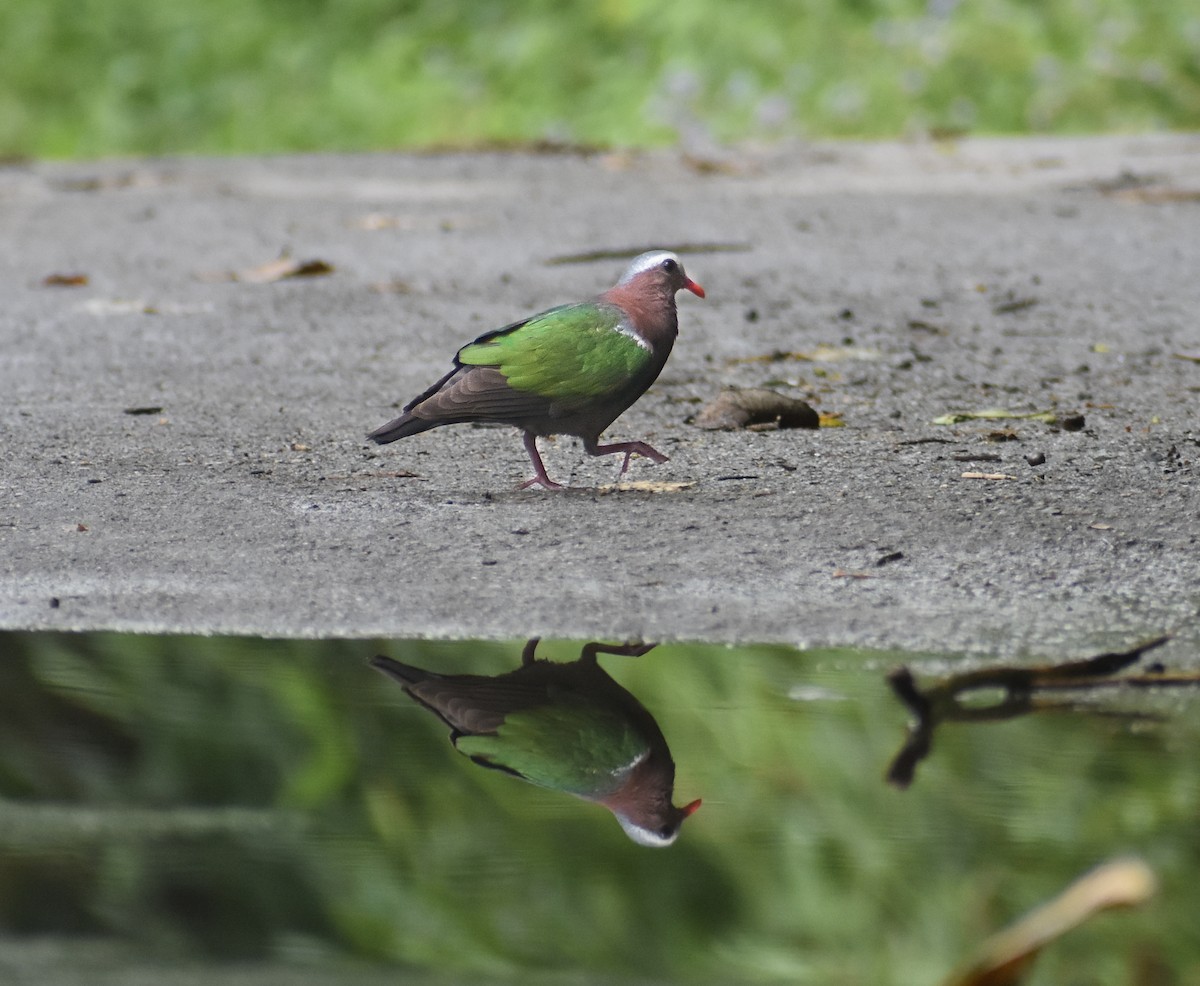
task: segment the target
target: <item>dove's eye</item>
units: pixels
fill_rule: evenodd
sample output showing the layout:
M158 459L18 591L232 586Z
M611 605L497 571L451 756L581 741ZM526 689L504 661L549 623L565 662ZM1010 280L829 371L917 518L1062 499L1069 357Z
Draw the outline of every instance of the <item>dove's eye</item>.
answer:
M661 268L668 273L673 273L677 271L679 267L678 263L672 258L667 258L661 262Z

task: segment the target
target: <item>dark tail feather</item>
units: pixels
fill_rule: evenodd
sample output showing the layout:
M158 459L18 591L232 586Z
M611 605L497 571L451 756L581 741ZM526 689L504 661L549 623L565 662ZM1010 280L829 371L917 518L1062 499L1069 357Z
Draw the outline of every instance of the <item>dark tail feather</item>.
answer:
M443 423L414 416L407 411L399 417L381 426L368 434L366 438L378 444L385 444L426 431Z
M404 664L384 655L380 655L370 659L371 666L406 686L414 685L431 678L436 678L440 676L416 667Z
M379 444L386 444L402 438L421 433L430 429L449 422L417 417L409 413L416 407L437 393L462 367L457 365L421 394L404 406L402 415L369 433L367 438Z

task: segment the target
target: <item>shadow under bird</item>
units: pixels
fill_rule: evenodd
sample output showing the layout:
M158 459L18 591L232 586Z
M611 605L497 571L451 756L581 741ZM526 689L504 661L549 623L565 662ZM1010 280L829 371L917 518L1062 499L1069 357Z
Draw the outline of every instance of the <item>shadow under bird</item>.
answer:
M635 258L615 286L591 300L556 307L484 334L458 351L451 371L405 406L401 415L367 435L376 443L385 444L444 425L471 422L508 423L522 430L535 475L519 488L540 485L550 490L563 488L548 477L536 444L536 437L563 434L581 437L585 451L592 456L625 453L620 475L624 475L634 453L663 464L668 458L642 440L599 445L600 434L650 387L666 364L678 332L675 294L684 288L703 299L704 290L687 276L677 255L666 251L650 251Z
M497 676L436 674L381 655L371 665L400 683L409 696L438 716L451 730L450 740L459 751L481 766L501 770L543 787L567 793L608 807L632 841L648 846L667 846L676 840L682 822L700 806L700 799L678 808L672 804L675 767L666 741L652 715L598 665L598 651L638 656L651 648L647 646L613 647L594 643L586 645L576 662L558 663L535 659L536 639L527 642L520 668Z

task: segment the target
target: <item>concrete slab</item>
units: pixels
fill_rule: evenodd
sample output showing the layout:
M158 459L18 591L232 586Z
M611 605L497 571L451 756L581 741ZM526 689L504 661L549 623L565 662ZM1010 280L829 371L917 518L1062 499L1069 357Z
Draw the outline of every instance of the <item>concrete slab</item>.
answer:
M1200 361L1200 136L747 148L707 162L669 154L513 153L15 164L0 169L0 420L5 448L0 480L0 627L339 636L527 636L781 641L1007 655L1081 653L1174 629L1194 648L1200 595ZM617 463L585 458L574 439L544 444L550 473L582 488L561 494L513 490L528 470L517 432L501 428L446 428L376 450L362 436L444 371L456 347L489 327L605 288L638 250L676 245L709 299L681 298L682 337L661 380L608 434L648 439L672 457L664 466L637 461L630 479L688 484L672 492L608 491ZM842 417L846 426L813 432L705 432L685 420L726 385L771 385ZM281 254L332 264L332 274L262 283L226 279ZM1084 416L1078 432L1029 419L933 425L942 414L993 408ZM564 265L549 261L601 248L615 257ZM86 274L86 285L47 286L47 276Z

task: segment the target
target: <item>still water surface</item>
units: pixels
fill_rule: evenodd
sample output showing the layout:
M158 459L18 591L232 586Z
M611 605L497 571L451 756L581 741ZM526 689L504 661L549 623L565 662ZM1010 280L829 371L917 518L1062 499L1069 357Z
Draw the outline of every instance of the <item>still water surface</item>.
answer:
M948 657L683 644L596 654L575 642L303 642L244 639L0 634L0 982L56 983L488 982L492 981L939 984L987 937L1105 859L1136 854L1158 875L1159 893L1139 909L1101 913L1045 949L1029 983L1200 983L1200 757L1195 657L1167 645L1143 654L1064 672L982 668ZM379 669L378 654L402 663Z

